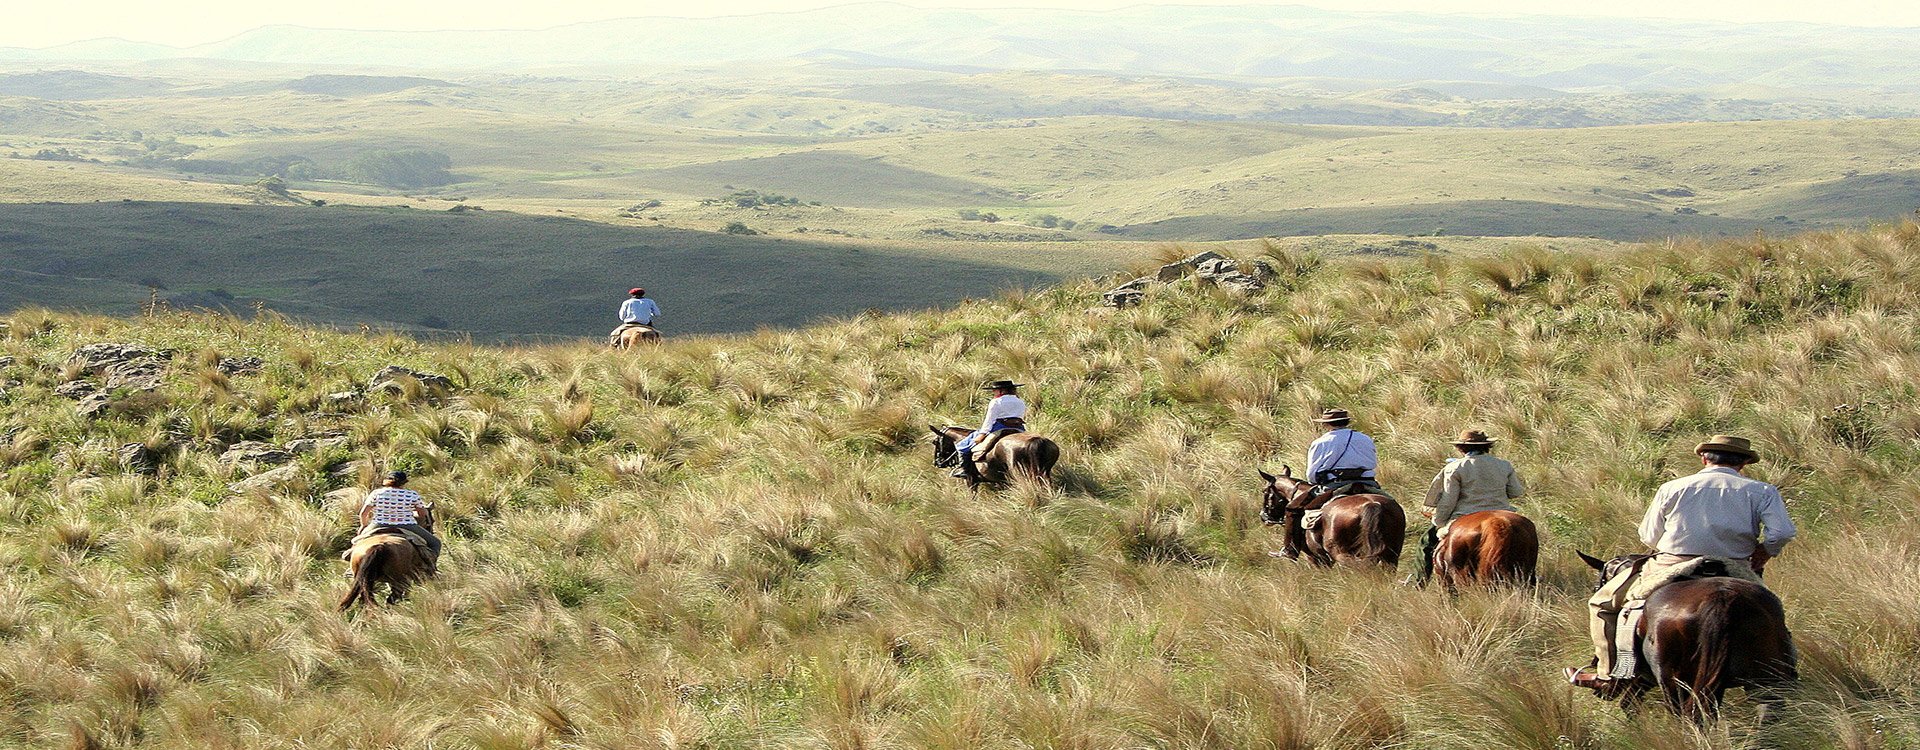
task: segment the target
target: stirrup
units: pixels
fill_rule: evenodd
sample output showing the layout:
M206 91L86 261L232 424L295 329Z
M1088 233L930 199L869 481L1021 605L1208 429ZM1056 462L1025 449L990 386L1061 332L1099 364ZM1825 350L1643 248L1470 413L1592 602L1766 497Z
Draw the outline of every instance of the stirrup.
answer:
M1609 690L1615 686L1614 678L1598 674L1594 668L1580 667L1567 667L1562 670L1562 674L1570 685L1600 691Z

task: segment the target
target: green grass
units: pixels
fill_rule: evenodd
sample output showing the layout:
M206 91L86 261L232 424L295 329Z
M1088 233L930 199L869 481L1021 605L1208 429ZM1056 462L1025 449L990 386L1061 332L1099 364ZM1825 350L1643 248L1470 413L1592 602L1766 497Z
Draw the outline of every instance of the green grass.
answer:
M637 356L580 345L495 350L173 313L132 321L20 311L0 339L8 404L0 437L0 745L18 747L462 747L1901 748L1920 743L1920 540L1916 307L1920 224L1869 231L1643 247L1626 255L1522 250L1486 257L1318 261L1276 244L1284 274L1270 291L1244 300L1186 286L1155 289L1139 309L1090 314L1101 287L1086 281L916 315L865 314L801 330L675 340ZM1801 649L1804 680L1781 723L1760 729L1737 694L1725 722L1697 733L1659 712L1634 717L1558 683L1555 667L1582 659L1588 574L1572 553L1630 551L1633 525L1656 483L1689 469L1688 447L1712 431L1751 435L1767 455L1758 475L1782 485L1803 534L1769 570ZM1313 432L1306 416L1329 404L1351 408L1381 443L1386 485L1412 498L1467 424L1494 432L1536 492L1522 506L1546 530L1540 590L1442 595L1352 571L1316 571L1267 557L1275 536L1257 522L1255 469L1294 461ZM410 468L449 528L445 574L400 606L344 619L333 612L350 507L377 472ZM994 376L1028 381L1035 427L1066 447L1060 483L972 495L930 466L923 424L965 420L982 408L976 383ZM103 419L80 419L59 395L69 352L94 341L136 341L171 350L168 381L156 395L122 394ZM222 488L251 471L216 460L233 441L345 435L340 449L298 459L295 478L270 491L236 497ZM460 390L442 401L403 394L340 407L325 400L391 362L452 375ZM212 365L238 353L263 357L265 373L222 377ZM150 474L128 469L114 453L137 441L161 457Z

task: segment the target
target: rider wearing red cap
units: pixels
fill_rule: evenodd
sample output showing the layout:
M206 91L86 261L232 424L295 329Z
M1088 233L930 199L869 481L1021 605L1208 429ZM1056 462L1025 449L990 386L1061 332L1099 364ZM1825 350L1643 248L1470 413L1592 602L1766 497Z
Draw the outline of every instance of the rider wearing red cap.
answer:
M655 300L645 298L645 289L637 287L629 290L630 297L621 304L618 313L621 324L610 335L610 344L618 347L622 333L628 329L637 326L657 327L655 323L660 316L660 310Z

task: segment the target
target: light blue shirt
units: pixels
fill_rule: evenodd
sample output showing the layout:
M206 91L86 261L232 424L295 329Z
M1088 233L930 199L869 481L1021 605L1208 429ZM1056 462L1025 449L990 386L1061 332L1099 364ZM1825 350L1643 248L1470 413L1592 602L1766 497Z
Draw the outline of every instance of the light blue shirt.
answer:
M1310 481L1318 481L1321 472L1332 469L1355 468L1366 469L1364 476L1372 478L1378 462L1376 445L1369 436L1347 427L1325 433L1311 444L1307 453L1308 462L1307 475Z
M658 305L650 298L630 298L622 303L619 309L619 317L622 322L629 323L650 324L661 315Z

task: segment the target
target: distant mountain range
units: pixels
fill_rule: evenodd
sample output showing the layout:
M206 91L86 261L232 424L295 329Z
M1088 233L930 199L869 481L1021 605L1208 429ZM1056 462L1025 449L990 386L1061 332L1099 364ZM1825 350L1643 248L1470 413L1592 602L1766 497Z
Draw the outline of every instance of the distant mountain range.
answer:
M1691 90L1902 92L1920 91L1920 30L1786 24L1337 12L1294 6L1143 6L1107 12L1030 9L973 10L921 9L889 3L864 3L811 11L704 19L632 18L535 30L395 32L268 26L220 42L185 48L112 40L95 40L42 49L0 48L0 62L134 61L190 58L311 65L382 66L431 70L506 69L592 65L706 65L827 55L843 63L903 67L1046 70L1227 77L1474 81L1592 92Z

